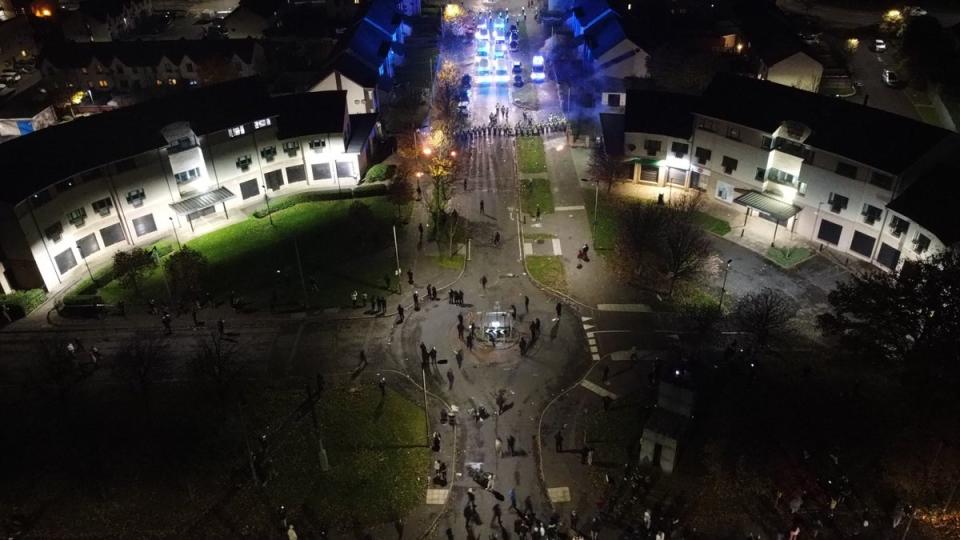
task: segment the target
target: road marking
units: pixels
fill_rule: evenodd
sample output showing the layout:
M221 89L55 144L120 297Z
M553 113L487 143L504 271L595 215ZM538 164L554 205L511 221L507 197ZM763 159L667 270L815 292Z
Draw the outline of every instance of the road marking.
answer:
M592 354L592 360L596 362L598 362L601 360L601 356L600 355L595 353L596 354Z
M571 500L570 492L568 487L558 487L556 488L548 488L548 496L552 503L557 503L570 502Z
M582 316L581 319L582 322L586 322L592 320L592 317L590 317Z
M652 310L646 304L598 304L597 309L601 311L622 312L651 312Z
M590 352L594 354L598 353L598 347L594 345L591 345L590 348Z
M562 252L560 240L556 238L552 239L553 254L557 256L563 255L562 254Z
M575 205L573 206L560 206L554 208L555 212L573 211L580 210L585 210L585 205Z
M533 244L529 242L525 242L524 245L524 251L525 255L532 255L533 253Z
M445 504L447 498L449 493L449 489L432 489L428 488L426 491L426 504L431 505L441 505Z
M589 330L595 328L595 326L593 325L584 324L583 326L584 330Z
M609 397L614 400L617 399L617 395L594 383L585 379L581 382L581 386L582 386L588 390L597 394L602 397Z

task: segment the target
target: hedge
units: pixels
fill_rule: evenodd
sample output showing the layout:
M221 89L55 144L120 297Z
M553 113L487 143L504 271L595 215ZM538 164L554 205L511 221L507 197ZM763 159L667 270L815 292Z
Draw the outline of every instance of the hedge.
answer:
M259 218L264 218L271 214L297 205L306 202L349 199L356 197L367 197L371 196L382 195L386 193L386 185L381 183L376 183L358 186L352 189L344 188L339 192L333 191L311 192L301 193L270 201L269 208L269 213L265 207L258 210L253 213L254 217Z
M396 173L397 166L393 164L389 164L379 163L380 164L373 165L367 172L363 180L366 183L374 183L392 179Z
M21 318L30 313L46 300L47 295L45 291L41 289L32 289L23 291L15 291L8 294L0 295L0 305L7 306L11 318L16 319Z

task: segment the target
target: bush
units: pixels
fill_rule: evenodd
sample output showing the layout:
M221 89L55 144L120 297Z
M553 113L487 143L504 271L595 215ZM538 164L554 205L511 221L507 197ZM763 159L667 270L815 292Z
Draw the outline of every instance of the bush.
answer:
M46 292L41 289L32 289L23 291L16 291L4 295L0 295L0 305L4 305L8 308L11 318L18 319L23 317L30 313L46 300Z
M265 208L255 211L253 215L257 218L265 218L270 214L292 207L305 202L339 200L348 199L356 197L366 197L379 195L383 195L386 191L386 185L382 183L377 184L363 185L351 189L345 188L339 192L333 191L311 192L301 193L270 201L270 211L268 212Z
M373 165L367 172L363 180L364 183L375 183L391 179L395 176L397 167L395 166L397 165L380 163L379 164Z
M103 304L103 299L98 295L82 294L66 295L61 301L61 305L57 307L59 313L64 316L76 316L83 317L102 316L102 311L99 305Z

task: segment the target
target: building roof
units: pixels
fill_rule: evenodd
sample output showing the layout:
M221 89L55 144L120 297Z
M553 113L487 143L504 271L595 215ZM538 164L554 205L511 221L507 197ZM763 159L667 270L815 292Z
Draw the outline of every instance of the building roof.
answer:
M174 122L187 121L197 135L204 135L263 118L277 116L278 135L282 138L309 133L338 133L343 131L346 106L346 92L314 92L301 95L270 97L262 82L255 78L245 78L197 89L185 90L163 98L54 126L0 144L0 162L6 167L0 183L0 200L14 204L59 181L106 164L167 146L160 129Z
M960 175L960 170L948 167L940 167L920 177L887 205L891 209L907 217L935 235L940 241L949 246L960 242L960 219L957 215L957 210L960 206L960 190L956 190L956 183Z
M803 50L803 44L797 35L795 28L782 11L771 0L742 0L733 4L733 10L742 30L750 45L750 50L762 60L765 65L770 66L779 62Z
M41 58L62 69L88 67L95 58L106 67L112 65L115 59L120 61L124 66L157 66L164 57L176 64L180 63L185 56L198 63L211 58L222 59L230 59L235 55L248 64L252 63L256 52L260 47L259 42L252 38L225 40L169 40L147 41L67 42L46 46L41 54Z
M616 46L624 40L628 39L620 20L614 13L603 18L584 32L584 38L594 57L597 58Z
M370 5L364 17L365 20L381 29L388 35L392 35L396 30L402 21L402 15L396 8L396 3L391 0L373 0Z
M625 153L624 120L625 115L614 113L600 113L600 118L601 130L603 137L604 149L608 156L620 156Z
M625 116L625 132L638 132L659 134L684 139L691 138L694 123L692 113L698 102L698 98L694 96L660 91L646 90L629 90L626 97Z
M724 73L715 76L696 107L696 112L770 133L776 130L783 121L797 121L811 128L812 133L805 142L812 146L894 174L899 174L936 145L955 134L946 130L881 110L761 80ZM628 97L627 111L629 115L631 101ZM634 131L628 118L628 131Z
M351 136L346 145L347 152L361 152L376 124L379 118L378 113L366 113L364 114L355 114L349 115L351 127Z
M572 11L573 15L577 20L581 26L586 27L599 17L609 14L614 14L606 0L578 0Z

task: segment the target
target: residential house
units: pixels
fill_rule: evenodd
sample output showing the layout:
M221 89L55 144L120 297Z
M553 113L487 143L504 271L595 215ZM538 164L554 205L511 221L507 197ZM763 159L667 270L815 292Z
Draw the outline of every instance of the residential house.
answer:
M960 226L954 211L960 196L950 185L959 173L944 164L960 149L960 138L952 132L880 110L753 78L719 73L700 98L646 91L629 91L623 119L602 118L607 145L634 164L632 180L662 187L661 193L669 197L697 189L716 202L744 212L744 226L768 230L774 243L778 233L813 242L884 269L897 270L904 260L915 259L958 242ZM622 126L622 136L614 131Z
M52 292L78 280L83 273L83 260L93 262L110 257L115 250L148 245L178 229L181 233L219 228L241 208L262 204L266 192L279 195L307 190L339 190L356 186L366 168L378 125L376 114L349 115L344 92L318 92L271 96L260 81L248 78L197 89L47 128L0 144L0 162L6 167L0 197L0 285L5 293L12 289L43 287Z
M76 11L61 10L58 15L65 39L84 42L91 41L111 41L122 37L129 32L135 29L141 20L153 14L153 7L152 0L99 0L95 1L80 2Z

